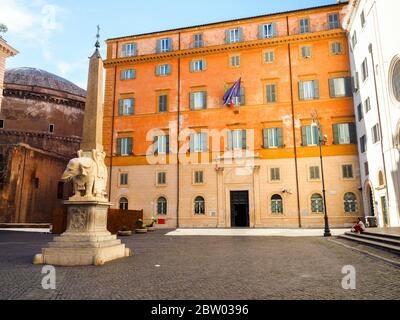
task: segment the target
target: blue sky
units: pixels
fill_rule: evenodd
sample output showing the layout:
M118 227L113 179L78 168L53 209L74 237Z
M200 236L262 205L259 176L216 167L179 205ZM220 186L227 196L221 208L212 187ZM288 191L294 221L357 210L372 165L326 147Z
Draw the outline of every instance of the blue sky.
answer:
M21 53L7 61L7 68L28 66L43 69L64 77L86 89L88 56L93 52L97 23L101 26L101 37L103 41L109 38L201 24L257 15L336 3L334 0L203 0L198 2L187 0L149 0L145 1L131 0L0 0L0 21L8 26L9 30L3 37ZM105 58L105 46L102 41L102 54Z

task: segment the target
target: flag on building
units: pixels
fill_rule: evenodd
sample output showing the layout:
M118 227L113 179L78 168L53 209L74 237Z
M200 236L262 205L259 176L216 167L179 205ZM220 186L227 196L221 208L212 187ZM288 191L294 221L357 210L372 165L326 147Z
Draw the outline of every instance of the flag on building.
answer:
M241 91L241 78L228 90L227 90L223 98L224 104L224 105L228 105L232 107L234 106L235 98L236 98L240 99Z

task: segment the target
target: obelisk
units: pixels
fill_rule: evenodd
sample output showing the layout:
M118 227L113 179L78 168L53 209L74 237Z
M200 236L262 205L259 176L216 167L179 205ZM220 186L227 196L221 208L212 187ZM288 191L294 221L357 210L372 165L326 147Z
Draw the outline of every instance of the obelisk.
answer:
M94 54L90 57L87 94L85 109L83 133L81 149L78 153L78 157L70 161L62 178L64 180L72 180L74 187L74 196L64 203L68 207L67 231L59 237L54 239L47 248L42 249L42 253L34 257L34 264L44 264L60 266L102 265L109 261L129 256L131 252L125 245L107 230L107 213L111 205L108 201L106 190L107 182L107 168L104 162L105 154L103 150L102 137L103 111L103 62L99 50L100 46L99 39L99 26Z

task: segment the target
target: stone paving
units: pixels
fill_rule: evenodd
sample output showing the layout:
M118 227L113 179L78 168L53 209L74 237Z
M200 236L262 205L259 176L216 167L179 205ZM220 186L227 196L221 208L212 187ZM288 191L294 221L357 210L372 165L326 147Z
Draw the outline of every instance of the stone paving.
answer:
M52 239L52 235L35 233L0 232L0 299L173 299L209 299L213 300L230 299L238 300L257 299L400 299L400 269L381 261L350 250L323 238L240 237L184 237L164 236L168 232L160 230L154 233L123 238L124 243L135 251L135 255L129 258L113 262L101 267L57 268L57 290L42 290L41 285L42 275L40 266L31 265L32 257ZM346 265L353 265L357 271L357 290L342 290L342 268Z

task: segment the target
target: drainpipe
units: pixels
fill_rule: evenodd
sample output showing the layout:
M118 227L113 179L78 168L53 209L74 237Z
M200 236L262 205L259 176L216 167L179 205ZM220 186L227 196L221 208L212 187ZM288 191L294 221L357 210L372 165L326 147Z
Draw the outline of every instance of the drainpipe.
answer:
M181 34L179 31L178 36L178 43L179 41L178 48L179 52L178 59L178 90L177 88L178 96L178 101L177 122L177 135L176 140L177 138L176 144L177 148L176 152L177 162L177 212L176 210L177 218L177 228L181 227L180 226L179 220L180 208L179 210L180 205L180 170L179 149L179 136L180 130L181 104L181 58L180 54L181 46Z
M390 203L389 199L388 186L388 180L386 164L385 156L384 151L383 140L382 121L380 107L378 92L377 82L376 77L375 62L373 48L372 44L369 45L369 50L371 57L373 69L374 85L375 90L376 100L378 115L379 128L380 132L381 140L380 144L381 148L381 153L383 162L383 166L385 178L386 188L386 197L387 201L386 206L387 206L386 211L390 207L389 203ZM388 222L390 226L390 219L389 212L387 212L388 216Z
M22 199L24 188L25 169L26 165L26 158L27 150L24 146L24 155L23 166L23 170L22 174L20 191L19 208L17 214L16 212L17 219L16 223L20 223L22 203Z

